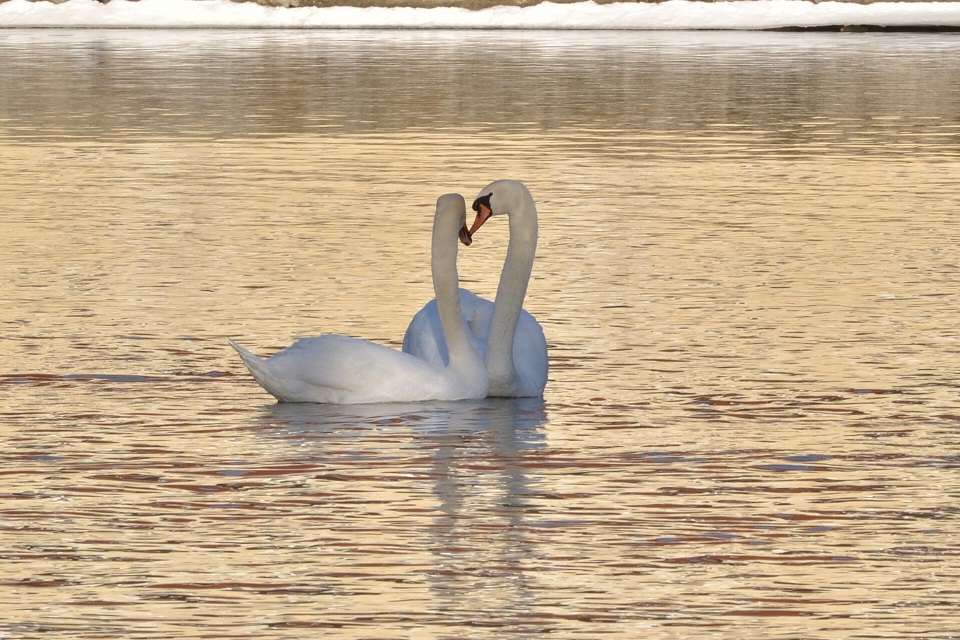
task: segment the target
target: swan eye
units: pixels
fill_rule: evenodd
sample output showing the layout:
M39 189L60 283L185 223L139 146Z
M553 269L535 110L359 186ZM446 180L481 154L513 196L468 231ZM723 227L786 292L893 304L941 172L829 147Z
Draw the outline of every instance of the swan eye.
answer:
M493 194L491 193L479 197L473 202L472 207L473 211L478 212L480 211L480 207L483 206L492 211L492 207L490 201Z

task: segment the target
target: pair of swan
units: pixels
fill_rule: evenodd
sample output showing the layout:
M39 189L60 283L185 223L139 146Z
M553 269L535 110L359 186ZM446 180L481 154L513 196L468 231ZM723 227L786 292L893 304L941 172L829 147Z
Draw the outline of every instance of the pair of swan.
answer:
M403 352L371 342L333 334L304 339L264 360L230 340L255 379L279 401L341 404L479 399L489 396L525 397L542 395L548 377L547 346L541 326L522 307L535 254L538 229L536 206L525 185L515 180L498 180L485 187L472 205L477 217L469 231L466 227L466 203L458 193L441 196L437 202L432 238L431 265L436 298L415 315L404 336ZM459 287L456 263L459 240L469 246L473 235L491 216L508 214L511 235L495 304Z

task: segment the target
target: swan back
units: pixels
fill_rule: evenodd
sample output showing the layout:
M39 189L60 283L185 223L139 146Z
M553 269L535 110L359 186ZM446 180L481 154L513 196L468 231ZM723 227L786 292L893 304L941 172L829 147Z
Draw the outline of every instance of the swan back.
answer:
M547 345L542 327L528 311L521 310L513 340L514 365L520 381L517 397L537 397L542 395L548 376ZM427 303L412 319L404 335L403 351L439 365L446 366L449 361L448 351L440 326L436 299ZM460 288L459 295L463 321L466 325L468 338L481 357L485 357L495 305L492 301L480 297L468 290Z

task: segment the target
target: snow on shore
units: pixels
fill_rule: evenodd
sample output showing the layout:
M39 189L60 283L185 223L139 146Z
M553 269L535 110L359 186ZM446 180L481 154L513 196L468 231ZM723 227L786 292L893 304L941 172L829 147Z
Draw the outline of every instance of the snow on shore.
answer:
M113 0L104 5L94 0L69 0L61 4L12 0L0 4L0 27L177 28L426 28L473 29L492 28L531 29L759 29L845 25L864 25L888 27L960 27L960 2L882 2L865 5L843 2L810 2L806 0L744 0L711 3L675 0L659 3L618 3L598 5L590 1L569 4L545 3L529 7L500 6L476 11L458 8L391 8L381 7L279 8L220 0Z

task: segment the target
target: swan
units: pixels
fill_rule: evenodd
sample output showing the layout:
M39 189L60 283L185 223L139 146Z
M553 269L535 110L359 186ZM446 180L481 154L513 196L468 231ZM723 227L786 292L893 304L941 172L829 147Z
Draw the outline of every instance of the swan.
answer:
M535 256L538 233L537 211L533 198L524 184L515 180L497 180L481 190L472 207L477 215L464 243L492 216L506 214L509 220L510 240L494 304L468 291L460 288L459 297L464 320L469 328L468 338L485 358L490 384L489 395L508 397L541 397L546 386L548 371L547 345L542 327L522 306ZM443 341L436 299L426 305L414 316L404 336L403 350L435 364L447 362L446 346Z
M471 345L461 318L456 265L458 237L467 245L471 241L467 233L465 200L458 194L446 194L437 200L432 243L432 275L442 331L449 348L449 364L439 365L373 342L332 334L298 340L294 344L264 360L230 340L232 345L261 386L282 402L305 402L343 404L479 399L487 397L488 379L484 362Z

